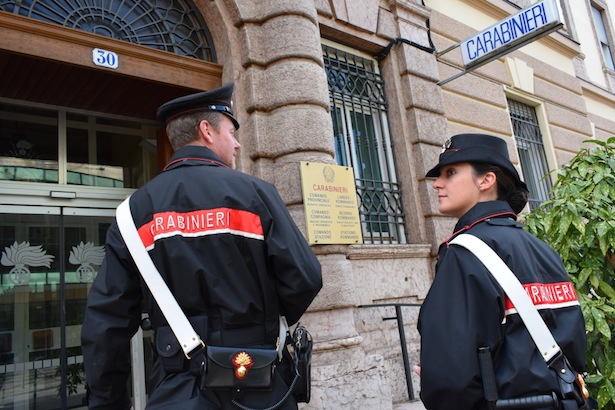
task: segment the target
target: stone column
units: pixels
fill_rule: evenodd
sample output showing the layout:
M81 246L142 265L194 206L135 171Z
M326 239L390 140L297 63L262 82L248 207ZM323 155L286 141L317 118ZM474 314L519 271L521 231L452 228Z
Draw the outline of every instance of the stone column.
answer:
M449 218L442 219L438 212L436 197L433 193L432 182L424 177L427 171L437 163L443 142L449 137L448 125L445 110L442 88L437 84L440 78L435 52L431 53L416 46L431 47L426 21L431 17L428 8L403 0L397 0L394 9L401 37L414 44L402 43L392 48L390 59L396 63L399 73L398 86L403 92L402 104L404 108L402 112L405 143L410 157L409 164L415 177L415 191L420 194L413 200L417 209L422 209L424 213L415 215L417 224L425 223L425 228L421 238L424 243L437 244L442 231L449 229Z
M300 161L312 161L335 164L332 127L329 109L329 92L323 63L316 9L312 1L283 0L274 2L258 0L244 0L228 5L232 18L238 30L241 64L241 70L234 73L244 109L250 114L247 120L242 122L240 137L244 153L248 153L251 166L249 172L273 183L278 189L298 225L305 229L305 217L302 198L300 174ZM361 347L362 340L355 326L353 313L357 302L353 294L354 279L351 265L346 256L346 246L314 246L322 266L324 286L308 312L301 320L312 334L315 342L312 366L312 398L310 403L301 407L307 409L374 408L381 409L392 408L390 387L383 376L385 367L381 356L366 356Z

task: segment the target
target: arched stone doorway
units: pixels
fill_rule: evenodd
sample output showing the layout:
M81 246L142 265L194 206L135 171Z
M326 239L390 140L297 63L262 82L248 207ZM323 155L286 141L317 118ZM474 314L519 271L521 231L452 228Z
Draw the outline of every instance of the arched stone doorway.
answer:
M99 249L104 243L104 233L113 216L112 208L147 178L135 179L133 171L146 166L138 161L157 150L159 164L171 153L165 139L156 134L155 110L165 100L221 85L222 67L216 63L216 53L207 28L198 10L188 1L144 1L98 2L93 6L80 2L26 1L0 2L0 176L0 218L0 255L6 255L0 268L0 315L6 319L0 330L0 385L5 393L0 400L0 407L61 409L79 407L86 390L78 370L81 362L79 345L80 317L90 281L78 272L75 256L82 249ZM28 275L16 280L14 268L21 262L13 257L22 247L47 255L44 264L27 267ZM52 158L40 158L18 156L13 148L24 146L11 139L18 127L20 139L40 142ZM117 58L117 67L96 65L95 49L109 52ZM119 171L115 186L103 186L109 175L93 175L102 168ZM113 161L130 151L132 159L122 164L103 161L105 156ZM143 403L142 391L135 390L135 402ZM109 149L112 140L120 143L117 153ZM142 140L128 149L127 138ZM88 262L96 272L101 259Z
M216 62L216 56L209 31L202 17L190 0L174 0L162 2L152 1L92 2L68 2L60 0L27 0L25 1L8 1L0 4L0 10L19 15L123 41L198 59L203 61Z

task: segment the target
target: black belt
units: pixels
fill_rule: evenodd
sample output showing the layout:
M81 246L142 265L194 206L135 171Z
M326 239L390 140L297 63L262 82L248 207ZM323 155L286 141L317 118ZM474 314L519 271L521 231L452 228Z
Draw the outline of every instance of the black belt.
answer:
M251 327L219 330L213 330L209 333L206 344L216 346L245 346L268 345L275 345L275 340L276 336L267 335L266 329L264 325L260 325Z
M188 318L195 328L195 331L202 337L206 335L206 343L215 346L244 346L267 345L275 345L277 337L277 331L268 331L265 325L259 325L255 326L231 329L221 329L213 330L208 333L203 327L207 326L207 316L197 316ZM141 328L144 330L152 330L152 324L148 316L141 321ZM200 326L194 323L195 321L198 323L203 322L206 326Z
M559 401L555 393L548 395L540 395L509 399L498 399L495 404L495 409L500 410L529 409L558 409L558 405Z

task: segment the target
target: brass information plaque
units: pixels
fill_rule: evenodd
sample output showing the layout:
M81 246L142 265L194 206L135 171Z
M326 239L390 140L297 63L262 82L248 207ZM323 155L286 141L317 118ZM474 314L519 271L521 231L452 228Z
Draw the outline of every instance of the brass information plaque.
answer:
M362 243L362 232L357 202L355 180L352 167L301 161L301 170L302 189L306 218L306 227L309 244L357 244Z

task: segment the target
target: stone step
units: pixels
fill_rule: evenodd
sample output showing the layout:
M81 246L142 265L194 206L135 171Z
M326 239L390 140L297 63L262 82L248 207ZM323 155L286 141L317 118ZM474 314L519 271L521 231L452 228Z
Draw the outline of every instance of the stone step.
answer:
M393 405L393 410L425 410L423 403L419 400L416 401L408 402L397 403Z

